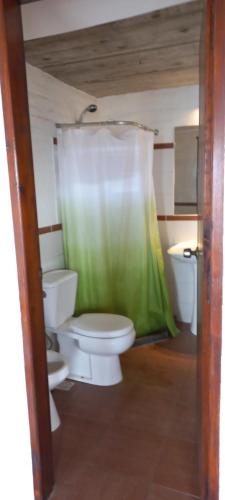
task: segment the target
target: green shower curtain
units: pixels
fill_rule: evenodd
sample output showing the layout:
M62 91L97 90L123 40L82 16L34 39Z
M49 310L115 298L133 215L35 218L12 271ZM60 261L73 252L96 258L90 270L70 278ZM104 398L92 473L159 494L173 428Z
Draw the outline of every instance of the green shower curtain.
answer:
M167 326L172 336L178 333L173 320L164 273L164 267L158 231L152 175L153 149L153 134L133 127L113 127L89 127L78 129L67 128L59 130L59 181L64 240L65 262L67 268L77 271L79 276L75 316L87 312L104 312L122 314L132 319L138 336L143 336Z

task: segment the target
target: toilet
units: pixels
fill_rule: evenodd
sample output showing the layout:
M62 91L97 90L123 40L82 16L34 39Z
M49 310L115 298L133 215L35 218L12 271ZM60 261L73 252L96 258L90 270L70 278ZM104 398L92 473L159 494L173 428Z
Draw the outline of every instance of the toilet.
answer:
M49 396L50 411L51 427L51 432L55 431L60 425L60 420L51 392L54 388L64 381L68 375L69 371L68 367L65 361L62 356L56 352L51 350L47 350L47 364L48 374Z
M46 294L44 301L45 326L48 331L56 334L60 349L60 352L65 359L69 367L69 371L68 378L99 386L109 386L121 382L122 376L119 355L127 350L132 346L136 335L132 321L126 317L114 314L94 313L83 314L75 318L73 316L76 299L78 277L77 273L69 270L55 270L47 272L43 275L43 288Z

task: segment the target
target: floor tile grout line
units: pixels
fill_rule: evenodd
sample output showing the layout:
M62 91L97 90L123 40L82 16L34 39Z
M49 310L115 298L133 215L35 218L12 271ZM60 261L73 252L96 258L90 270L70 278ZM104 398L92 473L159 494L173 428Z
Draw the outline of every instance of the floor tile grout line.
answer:
M173 493L177 493L182 494L190 498L190 499L199 500L200 500L200 496L197 496L182 490L178 490L173 488L162 485L159 483L155 483L153 480L152 485L154 485L159 486L165 490L165 491L167 490Z

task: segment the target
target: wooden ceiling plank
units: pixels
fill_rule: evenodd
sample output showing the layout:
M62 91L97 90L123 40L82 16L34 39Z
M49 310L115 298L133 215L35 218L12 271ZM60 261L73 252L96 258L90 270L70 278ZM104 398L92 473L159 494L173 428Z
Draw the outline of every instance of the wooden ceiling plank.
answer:
M25 42L26 61L44 70L48 65L58 64L59 61L66 62L76 62L84 60L88 60L122 53L129 53L140 50L158 48L170 45L176 45L198 41L200 37L200 22L201 12L200 7L197 11L195 4L199 5L199 1L195 1L188 4L183 4L183 15L181 15L181 6L175 6L157 12L159 13L158 18L155 13L138 16L125 20L98 26L77 31L70 33L61 34ZM192 4L192 11L190 11L190 6L186 14L186 6ZM167 11L167 15L162 14L163 11Z
M173 72L169 71L165 71L161 72L135 76L132 78L123 78L109 82L98 82L78 84L77 88L82 90L96 97L103 97L113 95L128 94L126 93L141 92L151 90L157 90L161 88L170 88L180 86L198 84L199 79L198 68L194 67L195 68L178 69Z
M197 0L174 6L154 12L77 31L25 42L26 59L30 63L66 83L96 96L120 94L130 91L137 91L181 85L189 85L193 83L198 83L198 62L201 16L202 4L201 0Z
M75 86L80 82L91 82L97 79L104 81L114 78L118 78L118 74L122 77L133 77L133 75L169 70L173 71L173 69L198 66L199 43L185 44L184 46L168 47L157 50L145 51L127 55L122 54L110 58L110 65L107 57L99 60L91 61L87 65L85 61L74 64L67 64L50 67L47 69L53 76Z

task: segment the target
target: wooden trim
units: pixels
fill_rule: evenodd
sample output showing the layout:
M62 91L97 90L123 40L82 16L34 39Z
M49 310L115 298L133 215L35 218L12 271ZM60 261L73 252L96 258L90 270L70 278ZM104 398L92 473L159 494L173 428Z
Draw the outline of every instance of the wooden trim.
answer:
M203 192L203 202L199 204L203 219L199 229L200 243L203 239L203 267L201 292L201 329L198 339L199 343L200 409L200 464L201 500L219 500L219 451L220 429L220 389L221 367L222 315L223 275L223 206L224 188L223 184L224 174L225 111L225 0L206 0L205 5L205 14L204 31L202 41L201 60L200 83L200 150L199 173L200 193ZM203 237L201 237L201 227L203 232Z
M154 145L154 149L156 150L163 149L173 149L174 147L174 143L155 143Z
M154 150L165 149L173 149L174 147L174 143L155 143L153 146ZM53 144L55 145L59 144L58 143L57 137L53 137Z
M175 202L174 205L177 206L195 206L195 207L197 206L197 202L193 203L195 202Z
M38 234L41 235L54 232L62 230L62 224L60 223L61 224L57 224L49 226L42 227L38 229Z
M185 214L180 214L182 215L176 214L178 215L157 215L157 220L160 221L197 221L201 219L201 216L198 214Z
M22 31L18 8L19 0L0 0L0 75L3 99L13 213L23 327L25 359L35 485L35 494L37 499L46 498L46 485L50 489L52 482L52 462L50 453L49 423L47 403L46 362L43 343L43 315L41 295L40 262L38 245L32 162L24 63L22 52ZM219 500L219 441L221 340L223 255L223 193L225 110L225 0L206 0L206 27L204 41L204 47L206 71L203 86L205 93L204 118L204 129L205 154L203 161L203 181L204 189L203 210L199 219L203 219L204 245L204 269L202 287L202 332L199 339L201 390L201 500ZM162 216L169 220L193 220L188 216Z
M36 210L33 168L25 67L21 15L18 0L0 0L0 83L2 92L8 163L14 229L17 263L23 337L26 382L33 468L35 499L40 500L46 499L52 490L53 480L52 448L50 422L45 336L42 295L41 273Z
M160 221L193 221L191 220L196 221L201 220L201 216L198 214L178 214L176 215L157 215L157 219ZM62 224L55 224L57 225L47 226L38 229L38 233L39 235L46 234L53 232L60 231L63 229Z

